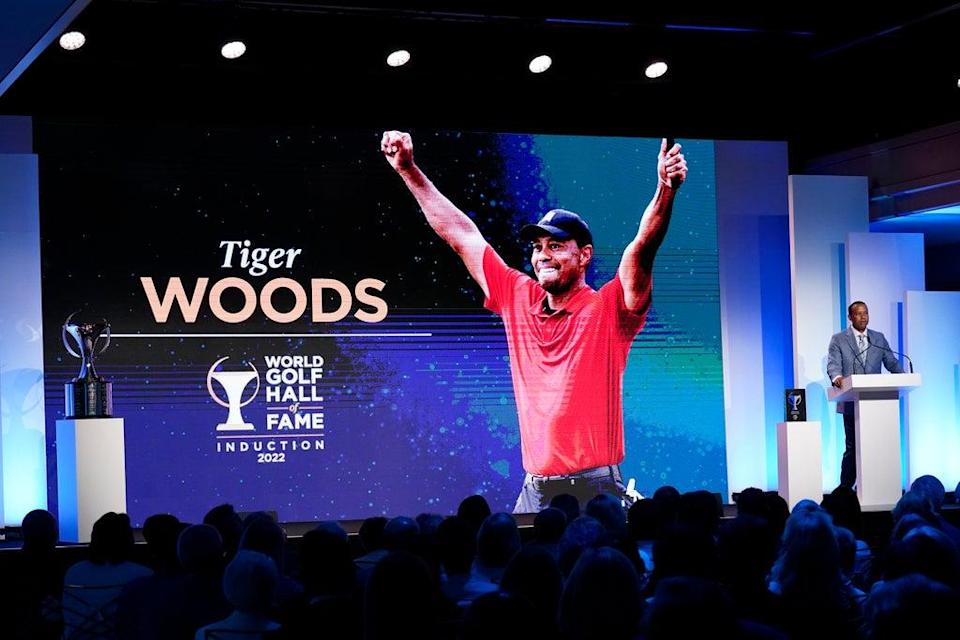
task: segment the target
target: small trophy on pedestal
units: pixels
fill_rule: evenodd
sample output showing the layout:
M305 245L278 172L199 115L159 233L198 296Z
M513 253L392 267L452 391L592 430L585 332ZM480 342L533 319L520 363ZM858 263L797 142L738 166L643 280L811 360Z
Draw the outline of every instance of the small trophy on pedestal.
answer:
M94 365L95 358L106 350L110 343L110 326L104 319L96 323L76 323L72 322L78 311L67 318L62 328L62 337L65 348L72 356L81 359L81 368L77 377L65 384L65 414L67 418L107 418L112 416L112 384L96 373ZM72 347L68 336L73 340L79 352Z

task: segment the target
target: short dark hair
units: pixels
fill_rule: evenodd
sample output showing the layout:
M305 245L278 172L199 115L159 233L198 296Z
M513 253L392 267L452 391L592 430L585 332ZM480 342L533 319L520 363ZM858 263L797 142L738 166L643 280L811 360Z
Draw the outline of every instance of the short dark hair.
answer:
M852 316L853 310L854 307L858 305L862 305L866 308L868 307L867 306L865 302L858 300L851 303L848 307L848 317Z

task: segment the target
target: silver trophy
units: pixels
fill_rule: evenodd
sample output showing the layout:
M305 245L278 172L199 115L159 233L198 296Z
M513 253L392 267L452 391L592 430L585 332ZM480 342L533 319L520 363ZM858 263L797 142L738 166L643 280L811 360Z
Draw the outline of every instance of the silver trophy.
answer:
M67 351L73 356L81 359L81 368L77 377L65 384L65 414L67 418L99 418L112 416L112 384L96 373L94 362L95 358L106 350L110 343L110 326L104 319L96 323L76 323L72 322L78 311L68 316L62 328L62 340ZM75 343L77 350L72 347L68 336Z
M225 422L218 424L216 431L251 431L255 430L254 424L244 421L240 409L254 400L260 388L260 378L259 373L254 365L250 363L251 371L215 371L216 367L230 357L223 357L215 362L210 368L207 375L207 388L212 399L218 404L228 409L228 415ZM225 390L227 397L226 403L220 399L214 390L211 380L216 380ZM252 380L256 380L256 387L252 395L246 401L242 400L243 392Z

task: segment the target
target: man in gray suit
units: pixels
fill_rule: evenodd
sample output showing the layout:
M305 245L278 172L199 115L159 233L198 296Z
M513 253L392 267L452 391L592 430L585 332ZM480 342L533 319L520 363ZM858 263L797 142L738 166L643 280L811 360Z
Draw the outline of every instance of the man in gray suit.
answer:
M869 318L867 305L861 301L855 301L848 308L848 317L850 324L846 330L832 336L828 350L827 373L834 387L841 388L842 378L855 374L875 374L881 372L881 363L890 373L902 373L903 369L882 333L867 329ZM854 403L837 403L837 413L843 413L846 444L842 459L840 485L852 488L856 481L855 426Z

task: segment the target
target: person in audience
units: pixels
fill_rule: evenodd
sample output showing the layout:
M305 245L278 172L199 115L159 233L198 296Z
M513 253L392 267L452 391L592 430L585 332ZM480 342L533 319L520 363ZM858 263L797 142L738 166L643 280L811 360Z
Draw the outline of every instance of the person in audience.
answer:
M515 555L507 566L500 584L500 592L524 598L534 606L531 615L540 636L553 637L558 633L557 616L563 585L563 580L555 556L542 546L528 545Z
M190 640L197 629L228 616L233 608L223 592L223 578L225 562L225 552L219 532L213 526L200 524L187 527L179 536L177 546L178 558L182 573L177 579L173 602L167 612L169 619L164 627L172 629L167 638Z
M257 637L256 634L277 631L281 626L269 617L278 581L278 570L275 560L262 553L243 548L242 545L235 556L227 566L223 578L223 591L229 603L234 607L234 611L224 619L199 628L195 635L195 640L250 640Z
M464 499L460 504L458 508L457 515L462 519L464 523L471 527L475 536L486 518L490 516L492 512L486 499L480 495L473 495Z
M275 589L276 607L281 610L302 594L302 586L296 581L286 575L284 571L285 559L286 532L275 522L271 516L263 512L258 512L248 516L239 544L239 549L254 551L264 554L271 558L276 565L278 573L277 583Z
M571 572L563 591L560 602L559 621L563 637L573 640L602 638L606 640L626 640L634 637L640 631L640 622L643 611L639 578L632 563L619 551L606 547L585 550Z
M243 522L232 505L224 503L213 508L204 516L203 523L214 527L221 536L226 560L232 559L239 545L240 538L243 532Z
M626 515L620 499L608 493L597 495L589 500L584 510L585 515L595 518L606 530L611 540L621 540L627 538L627 528Z
M148 567L130 561L134 545L133 533L128 515L108 512L95 522L92 529L89 550L89 560L78 562L68 569L64 578L63 613L65 639L95 637L103 635L112 636L115 631L117 600L124 586L137 578L153 575Z
M601 524L595 519L589 516L581 516L567 526L559 542L559 567L563 576L568 576L573 569L581 554L587 549L596 547L606 543L606 532Z
M485 520L477 536L477 554L467 588L472 591L497 590L507 564L521 548L521 542L516 522L511 514L504 513L495 513Z
M914 480L911 485L910 492L919 494L925 497L930 504L935 526L942 531L960 548L960 529L946 520L941 513L945 500L945 488L941 481L932 475L923 475Z
M566 517L562 511L554 507L547 507L535 516L533 525L534 537L530 544L541 547L553 556L555 560L559 560L559 543L567 524Z
M472 585L470 585L471 571L475 557L476 543L472 529L460 516L450 516L440 525L437 536L438 552L443 569L441 588L443 595L451 602L460 606L466 606L478 596L490 592L488 588L477 591L471 591Z
M845 585L837 539L829 514L818 508L795 510L787 522L778 558L771 572L770 589L778 598L778 611L781 626L795 637L812 637L827 630L836 637L854 637L861 620L861 611L854 596Z
M686 576L675 576L658 582L654 596L647 611L644 622L646 640L672 640L678 638L733 638L742 637L739 631L734 607L727 596L716 582L705 578Z
M329 637L347 638L358 637L361 633L362 598L356 577L357 569L351 558L347 533L336 523L322 523L304 535L300 544L300 579L304 589L303 597L292 603L285 612L283 624L287 638L309 638L316 629L322 629Z
M580 516L580 503L577 497L568 493L561 493L556 495L550 500L549 507L557 508L563 512L566 517L566 521L568 524L572 522Z
M388 551L384 547L384 530L388 521L386 517L378 516L368 518L362 523L358 533L364 552L364 554L354 560L359 574L367 576L377 562L387 555Z
M717 534L721 515L721 507L715 494L702 490L697 490L682 495L678 504L678 524L700 531L714 538Z
M855 491L847 487L839 486L823 498L821 505L831 516L835 527L841 527L850 530L855 537L855 553L853 569L849 577L854 585L861 590L867 588L873 569L873 553L870 547L862 538L862 514L859 500Z
M855 570L857 549L856 540L853 533L848 529L844 527L835 527L835 532L837 539L841 562L842 573L845 586L856 602L862 608L868 595L854 583L853 578Z
M956 613L960 608L960 592L919 574L910 574L877 585L868 598L866 606L863 639L868 640L901 640L907 638L932 638L945 637L956 624Z
M638 553L643 562L646 569L646 575L642 577L644 582L648 581L655 567L653 553L654 542L657 536L657 530L660 520L658 503L649 497L636 501L629 509L627 519L629 535L636 544Z
M0 620L4 620L7 631L14 640L49 640L58 639L62 636L61 605L60 601L63 587L64 569L54 552L58 538L57 521L51 513L39 509L28 512L21 522L23 541L21 549L12 555L5 572L0 572L9 586L8 592L0 600Z
M118 638L136 640L160 640L170 637L171 631L167 623L171 621L169 610L179 586L178 580L181 570L177 555L177 541L183 526L175 516L168 514L156 514L148 517L144 522L143 533L146 542L149 564L154 573L131 581L123 589L117 600L116 633Z
M428 567L422 559L412 553L400 550L392 552L374 567L365 589L363 612L363 639L368 640L394 640L398 638L411 638L428 639L437 637L441 595Z
M720 580L730 595L737 617L768 624L778 622L770 615L776 598L767 587L767 579L777 554L778 540L768 521L761 517L747 513L738 513L737 517L722 524L718 535L717 554Z
M888 548L885 560L884 580L890 580L914 573L920 574L953 588L960 588L960 552L950 539L941 531L930 525L914 527L901 540L893 542Z

